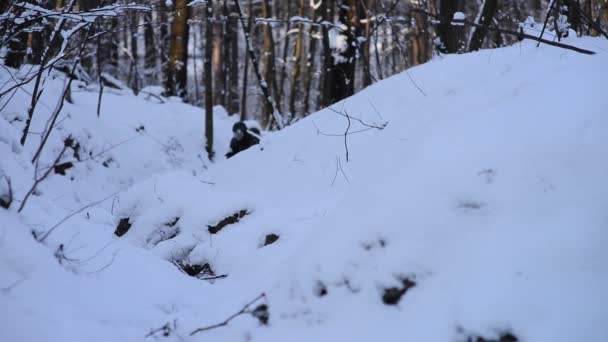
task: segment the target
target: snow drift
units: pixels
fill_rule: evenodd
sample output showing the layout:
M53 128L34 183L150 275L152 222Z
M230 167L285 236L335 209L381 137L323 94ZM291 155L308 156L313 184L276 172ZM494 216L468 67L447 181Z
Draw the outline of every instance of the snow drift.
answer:
M76 97L43 160L52 160L69 133L95 154L145 129L143 137L116 147L47 180L22 213L0 210L0 291L1 341L141 341L146 340L281 341L340 340L433 341L502 340L539 341L608 340L607 320L608 212L608 115L602 83L608 76L605 39L571 39L571 43L599 52L593 57L525 42L508 48L444 57L381 82L282 131L265 135L261 144L227 161L210 162L202 155L202 110L173 102L158 104L126 94L107 96L103 117L94 116L95 93L84 91ZM0 149L3 173L11 178L19 200L32 182L34 138L22 149L16 141L22 126L20 102L13 101L2 111ZM249 315L238 316L226 326L189 336L194 329L223 322L262 292L270 315L267 326ZM220 115L218 149L227 149L231 119ZM42 244L32 239L31 231L43 232L62 223ZM85 205L118 191L115 195L95 207ZM114 232L121 219L128 223L119 238ZM43 114L33 132L45 127ZM111 156L110 168L101 164Z

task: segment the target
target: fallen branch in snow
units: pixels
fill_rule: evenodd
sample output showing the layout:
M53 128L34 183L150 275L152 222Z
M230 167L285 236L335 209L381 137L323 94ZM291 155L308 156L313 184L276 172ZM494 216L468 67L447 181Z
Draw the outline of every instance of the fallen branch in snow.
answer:
M28 278L26 276L22 276L21 278L15 281L11 284L4 288L0 289L0 291L5 292L9 292L20 284Z
M223 274L221 275L215 276L204 278L198 278L201 280L209 280L222 279L228 277L228 274Z
M229 322L238 316L246 314L250 314L259 320L261 324L266 325L268 322L269 317L268 308L267 304L262 304L258 305L255 309L249 310L250 306L256 302L263 298L266 299L265 293L262 293L244 306L241 310L229 317L225 320L223 322L205 327L199 328L191 332L190 335L191 336L200 332L206 331L214 329L228 325Z
M36 177L35 176L34 182L22 201L20 206L18 210L19 213L23 210L29 198L34 192L39 184L41 182L46 178L58 163L61 158L65 152L68 146L64 144L64 147L54 161L51 167L48 168L45 172L40 178Z
M116 195L119 191L117 191L102 199L88 204L73 212L61 220L47 231L42 237L38 238L36 237L39 242L43 242L52 232L69 219L74 216L88 208L93 207L100 204Z
M153 336L160 332L162 333L162 336L167 337L171 335L171 332L175 331L177 328L177 319L176 319L171 323L167 323L161 327L160 328L152 329L146 336L145 334L145 338Z

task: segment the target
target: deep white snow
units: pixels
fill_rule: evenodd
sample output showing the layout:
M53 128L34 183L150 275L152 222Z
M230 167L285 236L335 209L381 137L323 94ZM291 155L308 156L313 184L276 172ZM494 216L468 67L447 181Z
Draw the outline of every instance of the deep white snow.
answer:
M67 103L38 167L43 173L70 134L81 146L79 163L71 150L62 161L76 162L65 176L51 173L19 215L16 202L9 211L0 209L0 341L371 341L462 341L480 336L490 340L509 332L522 341L608 341L608 324L608 108L604 84L608 77L608 41L596 38L568 39L569 43L598 52L593 57L527 42L507 48L443 57L383 81L332 107L336 112L325 109L281 131L263 134L262 144L225 161L233 120L216 107L216 162L209 162L204 153L204 111L173 100L115 91L105 94L100 118L96 117L97 89L74 86L74 105ZM59 77L48 81L25 148L18 144L30 96L20 89L7 105L0 103L0 175L10 177L17 201L22 199L33 183L35 168L30 162L64 81ZM250 315L240 315L226 326L189 336L194 329L222 322L262 292L267 296L251 305L268 304L270 317L266 326ZM221 279L201 280L181 272L175 264L209 265ZM385 288L401 287L403 278L416 282L394 306L382 303ZM207 228L242 210L248 214L212 235ZM127 217L133 226L121 238L113 234L118 222ZM32 239L32 230L39 236L57 226L42 244ZM281 236L277 242L264 247L265 236L272 233ZM7 194L7 183L0 178L0 194ZM0 83L11 82L2 70Z

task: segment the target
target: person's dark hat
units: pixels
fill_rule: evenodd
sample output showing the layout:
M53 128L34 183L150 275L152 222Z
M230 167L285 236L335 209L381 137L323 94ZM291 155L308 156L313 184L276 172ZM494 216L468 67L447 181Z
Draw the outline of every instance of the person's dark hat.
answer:
M243 132L247 132L247 126L242 122L238 122L234 124L232 129L234 133L235 132L238 130L241 130Z

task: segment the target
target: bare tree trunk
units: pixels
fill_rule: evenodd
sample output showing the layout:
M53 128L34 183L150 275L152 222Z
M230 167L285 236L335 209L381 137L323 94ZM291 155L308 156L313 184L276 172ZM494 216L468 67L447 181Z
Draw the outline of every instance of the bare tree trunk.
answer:
M134 11L131 16L130 39L131 63L132 76L131 81L131 87L137 95L139 91L139 69L138 62L139 64L138 45L138 31L139 17L138 12Z
M279 96L276 79L275 57L274 50L274 40L270 24L265 24L263 30L264 28L264 78L269 85L272 87L272 91L277 108L281 108L281 100ZM262 127L270 127L274 108L269 101L266 101L262 118ZM271 8L268 0L262 0L262 16L268 19L270 18Z
M189 8L187 5L187 0L175 0L175 6L174 17L172 27L169 57L169 66L166 91L169 95L178 96L183 99L187 99L187 58L188 36L188 25L187 21L189 16Z
M144 34L145 54L144 63L146 79L146 83L147 85L155 83L158 81L157 76L157 60L158 56L157 51L157 46L160 45L162 52L162 43L157 45L154 33L154 29L152 21L152 13L147 11L144 15L145 24L144 25Z
M8 44L8 48L5 59L5 65L9 67L15 68L19 68L23 63L25 58L26 48L27 33L18 33L14 38L10 40Z
M323 63L322 72L323 80L320 84L320 104L323 108L328 106L332 103L331 101L330 90L333 86L334 82L332 70L333 68L333 60L329 37L329 32L330 28L326 25L323 25L322 32L323 58ZM333 22L334 18L334 0L328 0L322 2L321 7L323 21Z
M360 2L365 5L362 12L364 15L365 20L364 31L365 37L365 41L362 46L363 54L363 86L364 88L372 84L372 79L370 61L371 61L370 46L371 20L370 16L371 6L375 0L366 0L368 3Z
M309 31L309 49L307 57L307 72L304 81L304 88L305 93L303 113L304 115L308 114L310 107L310 99L312 80L316 70L315 65L315 60L317 51L317 36L322 30L315 25L311 25ZM312 17L315 18L316 16L316 11L312 8ZM318 102L314 104L314 108L318 108Z
M340 31L338 35L338 40L334 58L332 54L332 68L330 72L333 81L329 91L329 103L335 103L353 94L354 92L354 77L356 52L355 37L359 36L360 30L360 25L358 24L356 0L342 0L339 9L339 18L340 24L348 28L344 31Z
M205 90L205 127L206 149L209 160L213 160L214 155L213 146L214 139L213 120L213 99L212 97L213 91L212 58L213 58L213 27L212 23L213 13L213 5L211 1L206 2L206 27L205 31L206 35L205 44L204 67Z
M284 127L282 115L274 108L278 108L273 104L267 82L263 79L261 74L259 70L258 62L253 49L249 33L246 29L245 20L241 9L238 0L233 0L236 7L243 30L245 33L245 39L247 51L255 74L262 92L265 105L271 108L275 120L280 130Z
M604 25L604 27L608 27L608 0L600 0L601 4L601 8L600 10L602 21Z
M280 80L278 86L279 98L283 98L284 92L284 86L286 78L286 72L288 53L290 50L290 37L289 32L291 28L291 22L289 21L291 13L291 7L292 1L287 1L287 9L284 17L286 21L284 33L284 41L282 57L282 63L279 75Z
M170 37L168 17L167 12L167 8L164 1L160 1L161 10L159 14L160 28L160 47L159 51L160 55L161 79L162 82L165 86L165 93L169 95L169 89L173 88L171 84L172 80L170 76L169 63L169 59Z
M473 32L469 43L469 51L476 51L480 49L482 45L487 31L486 31L485 27L487 27L491 24L495 14L497 6L497 0L484 0L479 13L476 20L477 24L483 25L484 28L472 28Z
M459 38L459 33L460 29L451 24L455 12L457 12L460 0L440 0L440 16L441 22L438 30L441 44L439 47L439 51L443 53L456 53L460 51L462 46L462 43Z
M228 113L231 115L239 112L239 96L238 92L239 80L239 74L238 76L239 66L238 23L237 15L232 9L228 19L228 33L230 45L229 68L229 76Z
M240 118L242 122L247 119L247 98L248 82L249 62L249 58L245 57L245 61L243 77L242 93L241 116ZM249 14L248 24L246 29L244 29L244 34L248 40L251 35L252 30L254 29L253 22L253 11L252 0L249 0L248 5L248 16Z
M429 46L428 23L427 17L421 13L412 11L410 14L413 23L412 46L410 65L415 66L426 62L429 58Z
M296 116L295 100L298 95L298 84L300 76L301 70L301 63L303 39L303 24L299 22L297 26L298 30L298 33L296 41L295 50L293 60L293 64L294 62L291 78L290 91L289 110L292 117ZM299 15L302 18L304 14L304 0L300 0Z
M214 16L213 23L214 38L213 43L213 60L214 86L214 105L218 105L225 106L225 86L226 82L224 68L224 63L225 53L223 41L225 38L225 22L221 18L221 12Z

